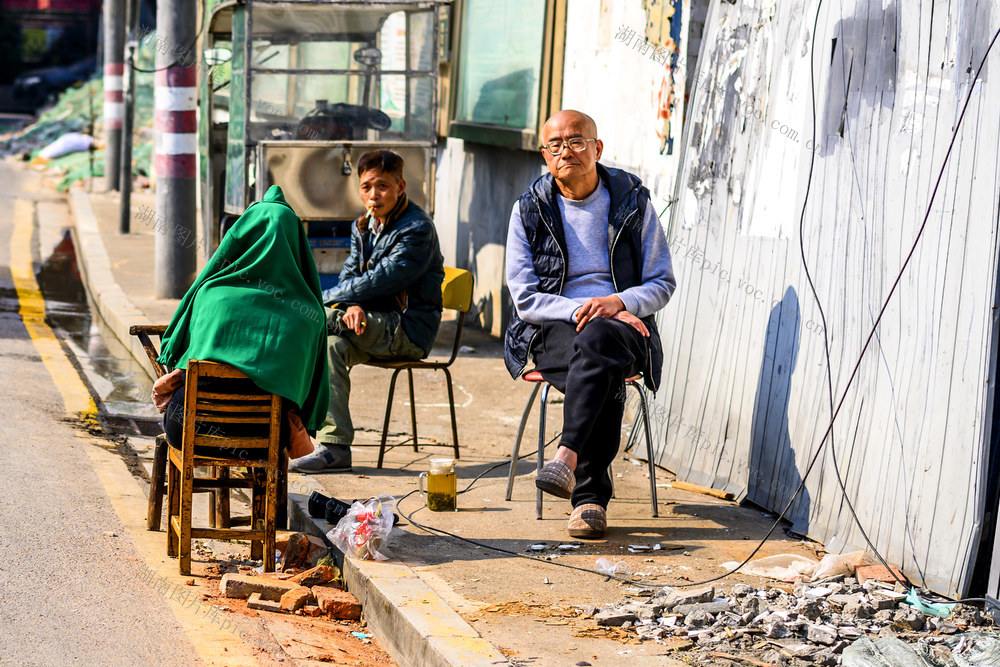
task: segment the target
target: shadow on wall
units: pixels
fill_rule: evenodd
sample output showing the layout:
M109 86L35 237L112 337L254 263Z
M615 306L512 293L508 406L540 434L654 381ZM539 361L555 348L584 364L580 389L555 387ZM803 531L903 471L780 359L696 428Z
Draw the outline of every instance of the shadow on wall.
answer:
M788 431L788 409L792 375L796 365L800 340L801 317L796 291L790 286L781 301L773 307L769 317L753 415L748 487L746 499L771 511L780 512L794 493L802 479L798 470ZM809 520L810 496L804 488L787 517L796 533L806 534Z
M511 303L504 282L504 264L507 229L511 210L517 199L542 172L544 162L539 153L465 142L461 173L452 176L459 181L457 230L455 253L458 266L469 270L475 275L475 287L470 322L495 336L501 336L509 318Z

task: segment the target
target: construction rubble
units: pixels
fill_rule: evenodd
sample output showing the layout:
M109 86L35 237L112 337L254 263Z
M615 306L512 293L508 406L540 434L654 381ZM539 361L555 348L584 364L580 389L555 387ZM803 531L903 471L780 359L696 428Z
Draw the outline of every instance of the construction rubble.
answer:
M698 664L713 664L713 659L752 655L760 659L753 664L808 665L977 665L1000 664L1000 633L970 632L974 628L993 627L993 621L976 606L958 604L947 618L927 615L904 602L907 596L901 585L838 575L817 583L780 587L757 588L747 584L735 584L726 595L711 586L688 590L665 587L658 589L632 587L624 589L631 599L586 610L600 626L615 627L635 634L638 639L655 641L684 652L697 654ZM955 662L953 654L971 651L988 661L982 662L967 656Z
M277 560L275 572L261 572L262 568L240 567L238 572L223 572L219 585L219 594L226 598L247 600L247 608L277 613L293 613L306 616L326 616L333 619L355 621L361 619L362 607L356 597L343 589L340 569L334 564L328 549L320 538L296 532L286 540L281 540L275 545L281 557Z

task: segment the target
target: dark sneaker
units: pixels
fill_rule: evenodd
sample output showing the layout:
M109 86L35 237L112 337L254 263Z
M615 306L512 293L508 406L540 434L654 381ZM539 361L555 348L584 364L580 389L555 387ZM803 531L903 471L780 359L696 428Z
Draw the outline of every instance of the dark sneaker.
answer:
M349 472L352 468L352 460L350 447L338 445L321 445L310 454L293 460L289 464L289 472L308 473L337 472Z

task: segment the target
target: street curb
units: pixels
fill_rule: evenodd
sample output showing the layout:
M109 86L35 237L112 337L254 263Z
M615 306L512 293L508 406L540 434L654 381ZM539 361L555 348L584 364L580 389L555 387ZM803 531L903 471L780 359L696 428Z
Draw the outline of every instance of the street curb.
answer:
M346 586L361 602L366 619L392 657L403 667L467 667L510 664L507 658L483 638L415 573L403 563L366 561L345 556L342 569ZM83 281L96 309L110 331L123 345L146 373L150 374L148 359L138 339L127 334L130 326L149 323L147 316L134 305L114 278L109 259L87 193L74 192L70 200L74 223L73 229ZM323 537L333 527L324 521L311 519L307 510L307 499L312 490L325 491L317 481L302 475L295 475L289 482L289 525L293 529Z
M345 555L342 570L346 586L362 603L366 620L388 652L401 666L430 667L466 667L510 664L509 660L477 632L407 565L394 561L368 561ZM333 526L324 520L311 518L307 510L308 493L315 490L325 494L325 489L310 476L294 475L289 478L289 528L323 537Z
M76 190L70 199L72 217L74 222L73 231L83 282L99 315L108 329L128 351L151 381L155 380L148 359L138 339L128 334L131 325L149 324L147 316L133 304L115 279L111 267L111 263L99 231L98 224L91 207L88 194Z

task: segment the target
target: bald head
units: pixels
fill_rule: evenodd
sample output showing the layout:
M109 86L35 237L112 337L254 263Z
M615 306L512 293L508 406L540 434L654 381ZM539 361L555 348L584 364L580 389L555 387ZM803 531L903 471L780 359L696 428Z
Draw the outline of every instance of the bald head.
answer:
M588 115L582 112L575 110L561 110L552 115L546 122L542 129L543 141L546 133L546 129L555 124L560 125L568 123L576 124L587 133L587 136L597 138L597 132L596 122Z
M541 134L542 145L546 146L551 142L561 143L562 147L556 156L543 149L542 154L559 190L563 196L575 200L584 199L596 189L600 179L595 166L603 151L603 144L597 136L596 122L588 115L577 110L561 110L550 117L543 126ZM586 141L584 148L579 151L572 150L566 142L576 138Z

